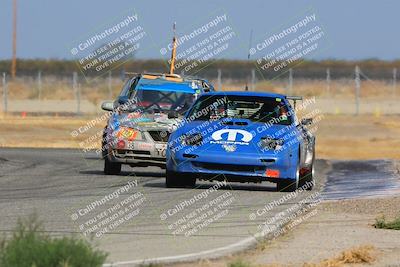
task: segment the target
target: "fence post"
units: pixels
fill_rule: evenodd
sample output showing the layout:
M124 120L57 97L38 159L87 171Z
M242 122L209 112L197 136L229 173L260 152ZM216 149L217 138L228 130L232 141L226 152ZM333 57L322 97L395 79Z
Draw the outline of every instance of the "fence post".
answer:
M6 74L4 71L3 73L2 83L3 91L3 112L6 113L7 113L7 103L8 105L7 100L8 95L7 88L6 78Z
M82 84L78 83L77 92L77 115L80 115L80 104L81 100L80 102L81 96L81 85Z
M41 100L42 90L42 83L41 76L41 72L39 69L38 74L37 80L38 86L38 97L39 101Z
M289 83L287 95L292 94L293 78L293 73L292 68L289 68Z
M80 102L79 104L80 99L79 101L78 91L77 78L77 72L73 72L73 81L72 79L73 87L74 95L77 102L77 116L79 113L79 108Z
M216 70L218 71L217 81L218 91L221 91L222 89L221 74L221 69Z
M327 68L326 73L327 77L326 75L326 84L327 82L326 87L327 94L329 97L330 93L330 85L331 81L330 70L331 69Z
M355 99L356 111L356 115L359 115L359 107L360 89L361 84L360 79L360 70L358 66L356 66L355 69Z
M393 71L393 96L396 96L396 92L397 80L397 68L394 68Z
M121 71L121 80L124 81L125 81L126 77L126 75L125 68L122 68Z
M251 72L251 78L252 76L251 83L251 91L255 91L256 84L255 86L256 80L255 73L255 69L252 69Z

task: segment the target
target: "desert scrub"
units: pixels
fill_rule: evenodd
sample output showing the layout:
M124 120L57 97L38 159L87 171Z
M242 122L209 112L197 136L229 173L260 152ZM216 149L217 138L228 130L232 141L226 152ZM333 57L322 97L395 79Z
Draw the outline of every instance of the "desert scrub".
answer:
M42 223L38 221L36 216L31 216L25 220L19 219L11 238L2 238L0 241L0 266L3 267L37 267L82 267L86 266L91 267L102 266L107 256L107 254L92 247L90 243L85 240L75 237L69 237L55 238L51 237L43 231Z
M156 263L148 263L150 264L142 263L144 264L140 264L139 267L163 267L163 265Z
M381 217L377 218L375 223L374 226L375 228L386 229L400 230L400 216L398 217L392 221L387 221L385 217Z
M231 262L226 266L231 267L252 267L252 265L251 264L240 259L236 260L232 262Z

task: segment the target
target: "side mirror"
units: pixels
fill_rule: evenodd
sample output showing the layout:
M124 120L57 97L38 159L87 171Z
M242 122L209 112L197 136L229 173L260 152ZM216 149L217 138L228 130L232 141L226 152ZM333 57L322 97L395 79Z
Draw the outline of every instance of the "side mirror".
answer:
M110 101L104 101L101 106L102 109L106 111L113 111L114 109L114 102Z
M120 96L118 99L118 103L120 104L124 104L128 102L129 101L129 97L127 96Z
M179 116L178 112L174 111L170 111L168 114L168 119L175 119L179 117Z
M301 120L301 124L304 125L311 125L313 121L313 119L311 118L304 118Z

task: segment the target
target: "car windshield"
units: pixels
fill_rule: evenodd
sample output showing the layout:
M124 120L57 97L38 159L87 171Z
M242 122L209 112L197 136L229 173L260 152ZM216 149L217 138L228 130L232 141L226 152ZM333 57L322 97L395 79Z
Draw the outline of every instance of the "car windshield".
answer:
M227 96L223 95L217 95L213 96L202 96L194 105L187 117L191 120L218 120L226 118L239 119L247 119L256 122L270 123L287 125L291 124L291 117L288 113L288 108L281 98L245 96L239 96L231 95Z
M143 112L151 113L162 112L166 113L170 111L175 111L181 114L185 113L194 101L195 97L192 93L188 93L172 91L162 90L142 90L138 89L140 90L135 90L133 95L131 96L132 102L130 106L130 111L135 110L140 110Z

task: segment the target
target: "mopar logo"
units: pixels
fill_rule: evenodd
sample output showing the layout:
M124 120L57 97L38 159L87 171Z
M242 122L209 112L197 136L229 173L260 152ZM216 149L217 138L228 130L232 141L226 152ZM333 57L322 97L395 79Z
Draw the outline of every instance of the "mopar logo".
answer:
M216 141L211 141L211 143L228 144L243 144L247 145L249 141L251 141L253 137L251 133L247 131L238 129L224 129L216 131L212 135L212 139Z

